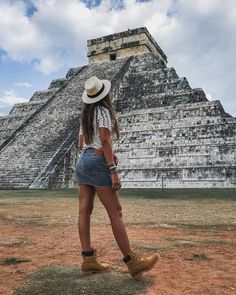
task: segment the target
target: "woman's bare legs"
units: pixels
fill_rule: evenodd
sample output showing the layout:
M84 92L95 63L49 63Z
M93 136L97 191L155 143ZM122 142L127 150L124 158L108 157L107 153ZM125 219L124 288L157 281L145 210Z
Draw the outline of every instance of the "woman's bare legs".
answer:
M82 251L89 251L91 250L90 229L90 216L93 210L95 191L94 187L87 185L80 185L79 190L79 210L78 225L79 235L81 243Z
M113 232L114 236L119 247L121 251L125 258L128 254L129 254L131 249L125 226L122 217L122 208L119 201L117 193L110 188L101 188L96 187L96 191L99 198L106 210L110 219Z

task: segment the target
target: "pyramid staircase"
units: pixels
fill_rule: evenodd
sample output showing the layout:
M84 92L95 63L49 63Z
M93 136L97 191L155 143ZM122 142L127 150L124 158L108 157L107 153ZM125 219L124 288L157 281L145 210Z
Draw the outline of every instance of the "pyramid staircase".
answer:
M47 90L41 91L36 91L31 98L29 102L15 104L9 114L9 115L0 117L0 145L20 126L33 114L44 105L45 102L50 98L62 87L64 83L68 82L70 78L81 70L81 68L73 68L68 71L65 78L53 80Z
M120 169L123 187L232 187L236 187L236 119L225 112L220 101L208 101L203 90L199 88L192 89L186 78L180 78L176 73L175 69L167 67L151 53L135 56L116 98L116 103L121 129L121 139L114 147L120 159Z
M78 155L77 142L81 106L80 101L86 79L93 75L112 81L112 95L121 128L121 139L114 143L114 149L117 153L120 160L119 168L123 187L236 187L236 119L226 113L218 100L208 101L203 90L199 88L191 88L186 78L179 77L173 67L168 68L162 60L151 52L125 58L92 64L79 68L70 69L65 78L53 80L47 90L36 92L28 103L16 104L8 116L0 118L0 188L32 188L75 187L75 165Z
M53 184L54 187L58 186L62 187L71 184L75 185L75 172L70 165L73 161L74 167L77 155L77 151L76 144L79 131L79 121L81 106L81 96L84 89L84 83L90 76L95 75L104 79L112 80L113 90L115 92L128 66L133 57L129 57L109 62L105 62L98 64L94 64L70 70L65 78L52 81L48 90L41 92L36 92L28 103L18 105L14 106L7 119L9 133L2 136L2 143L0 147L0 188L49 188ZM21 117L20 121L13 121L17 116ZM66 173L62 170L67 169Z

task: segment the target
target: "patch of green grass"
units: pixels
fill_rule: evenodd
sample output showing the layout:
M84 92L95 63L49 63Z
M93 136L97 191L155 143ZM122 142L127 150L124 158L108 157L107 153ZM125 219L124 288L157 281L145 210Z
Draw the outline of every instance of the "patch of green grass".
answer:
M17 225L24 226L48 226L48 224L44 221L44 217L46 216L26 216L11 214L13 215L9 214L10 215L2 214L0 212L0 218L1 220L10 221L14 221Z
M39 217L38 217L36 218L27 218L23 220L20 221L21 226L33 226L31 227L40 226L48 226L48 224L42 220L44 219Z
M0 239L0 246L7 247L17 247L29 244L30 242L27 238L21 237L6 237L5 239L3 238Z
M134 221L136 222L132 221L128 221L127 220L126 225L132 226L136 226L139 227L139 226L143 227L148 226L146 227L155 226L156 224L156 222L154 221L145 220L143 221Z
M195 240L187 238L181 237L167 237L166 240L170 242L174 247L186 247L184 246L191 247L197 246L200 244L198 244L199 242Z
M0 198L17 197L21 197L30 198L35 197L39 198L43 197L52 198L61 198L59 197L68 198L77 198L78 194L78 189L74 188L70 189L33 189L27 190L23 189L5 190L0 190Z
M193 253L190 258L186 259L188 260L197 261L203 261L210 260L210 259L206 254L202 253Z
M215 239L207 238L209 239L200 238L178 237L170 236L168 237L156 244L154 243L150 244L139 242L133 242L134 247L144 253L149 253L149 252L153 253L158 252L164 252L174 248L199 248L219 246L232 246L232 247L236 246L236 243L229 241L221 239Z
M155 189L146 189L140 188L142 189L121 189L120 194L123 197L127 197L148 198L152 199L154 198L158 199L165 198L165 199L170 198L183 200L200 199L198 200L205 199L218 199L231 200L229 201L235 200L236 202L236 189L180 189L165 189L163 190L159 188Z
M0 214L0 219L5 220L7 220L8 222L9 218L5 215L7 214L1 213Z
M163 190L159 188L151 189L139 188L137 189L121 189L119 192L120 196L130 198L134 197L137 198L153 198L158 199L165 198L170 198L183 200L196 199L213 199L236 200L236 189L187 189L165 189ZM8 190L0 190L0 198L13 197L33 197L62 198L77 198L78 192L78 188L67 188L65 189L38 189L24 190L20 189Z
M162 241L158 244L155 244L149 245L138 242L137 243L133 243L136 249L140 250L143 253L158 253L156 252L162 253L174 248L178 247L198 247L198 246L197 242L192 241L188 239L180 238L167 238L166 241Z
M170 224L175 226L178 227L189 230L193 230L210 231L215 232L223 230L229 230L227 229L234 230L236 229L236 225L234 224L226 225L228 224L197 224L185 223L187 224L179 223L170 223Z
M95 274L88 276L82 276L80 269L76 267L51 265L40 269L30 277L31 278L25 286L14 291L14 295L35 295L41 294L45 295L60 294L93 295L137 295L143 293L147 287L149 287L152 281L147 276L138 281L131 278L129 274L115 271L101 274Z
M232 241L229 241L221 239L203 239L205 240L201 241L201 245L206 246L236 246L236 243Z
M9 203L5 202L6 203L0 203L0 207L4 207L11 206L11 205L10 201Z
M235 246L236 242L235 244L234 242L221 239L210 239L212 238L204 239L197 239L181 237L176 237L170 236L172 237L166 237L166 240L172 244L172 246L177 247L198 247L222 246Z
M136 249L140 250L141 253L153 253L164 252L170 249L171 247L169 245L163 244L162 243L158 245L146 245L139 243L134 243Z
M27 259L12 257L6 257L8 258L1 259L0 262L1 265L13 265L21 263L30 262L30 261L31 260Z

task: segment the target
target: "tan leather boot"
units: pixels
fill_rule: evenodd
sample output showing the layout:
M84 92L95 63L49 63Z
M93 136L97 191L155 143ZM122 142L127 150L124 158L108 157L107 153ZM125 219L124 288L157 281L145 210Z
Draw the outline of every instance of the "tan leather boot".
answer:
M157 253L147 257L143 258L137 253L133 251L132 250L129 254L129 255L131 258L131 260L126 263L129 271L130 275L135 278L139 278L142 276L143 272L146 272L152 269L158 261L160 259L160 255L158 254Z
M93 256L83 256L82 254L83 260L83 262L81 267L82 273L82 274L86 275L94 273L100 273L109 271L109 265L104 263L99 263L97 260L97 253L96 249L93 249L94 253L93 252Z

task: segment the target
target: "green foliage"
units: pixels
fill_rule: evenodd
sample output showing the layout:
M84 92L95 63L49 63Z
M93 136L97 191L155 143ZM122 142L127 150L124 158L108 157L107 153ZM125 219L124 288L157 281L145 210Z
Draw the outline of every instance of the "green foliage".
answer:
M3 265L13 265L21 263L30 262L30 261L31 260L27 259L12 257L8 257L6 258L5 258L1 260L0 259L0 264Z

